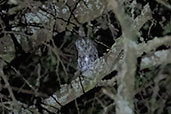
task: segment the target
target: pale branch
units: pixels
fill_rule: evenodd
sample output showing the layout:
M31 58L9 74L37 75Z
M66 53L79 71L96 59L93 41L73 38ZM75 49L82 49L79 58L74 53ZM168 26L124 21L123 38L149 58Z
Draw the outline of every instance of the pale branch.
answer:
M171 36L164 36L162 37L156 37L152 40L151 40L146 43L143 42L143 43L138 44L137 49L137 57L141 57L143 53L147 53L147 55L142 57L142 59L140 67L141 70L145 68L149 68L151 66L159 65L163 63L161 62L171 63L169 62L170 60L169 56L170 50L171 49L166 50L162 50L158 51L155 52L156 48L157 48L163 45L164 46L170 47L171 45ZM123 59L120 59L117 63L117 65L116 65L114 70L120 70L120 66L119 65L123 63ZM152 59L156 61L151 61L147 63L146 59L147 60L152 60ZM123 38L120 38L120 42L122 42ZM148 53L152 52L150 56L149 57ZM158 58L158 61L157 61L154 59ZM159 57L162 56L163 53L163 57ZM165 59L166 57L166 61Z
M135 41L137 40L138 32L133 28L134 24L130 17L125 13L123 5L119 0L108 0L109 2L109 4L119 21L122 29L122 35L124 39L123 39L124 57L123 63L121 66L121 70L118 74L117 82L118 86L115 102L116 102L116 114L133 114L134 112L134 100L133 102L134 94L135 76L136 67L137 61L137 55L136 53L137 49L137 45Z
M171 49L167 49L169 50L165 50L157 51L152 54L145 56L142 58L140 66L140 70L147 68L149 68L153 66L157 66L158 65L171 63Z
M165 63L171 63L171 51L170 49L166 50L156 51L155 53L156 48L157 48L162 45L167 46L167 47L171 46L171 36L166 36L162 37L158 37L158 38L156 37L152 40L148 41L147 43L143 43L139 44L137 49L138 49L137 57L138 56L140 57L143 53L147 53L147 55L143 57L141 61L140 68L141 70L147 68ZM150 55L148 55L149 52L154 52Z
M147 53L151 51L155 51L155 49L162 45L169 46L171 45L171 36L165 36L161 37L156 37L152 40L148 41L147 43L143 42L144 43L139 44L137 48L138 49L137 53L138 51L137 55L139 56L143 54L143 53Z
M133 114L134 110L133 100L134 96L134 91L135 75L137 59L136 54L136 46L133 45L137 45L133 43L135 42L125 39L123 40L127 42L125 42L124 45L125 56L123 61L124 61L122 65L121 64L121 69L119 73L118 74L117 82L118 86L116 98L116 113L119 114L125 114L125 113L129 114Z

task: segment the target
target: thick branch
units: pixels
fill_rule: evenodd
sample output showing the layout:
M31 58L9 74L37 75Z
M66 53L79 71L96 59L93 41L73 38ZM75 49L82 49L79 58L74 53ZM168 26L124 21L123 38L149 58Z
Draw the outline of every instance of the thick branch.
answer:
M146 56L142 58L141 64L140 65L140 69L150 68L150 67L159 65L164 64L166 64L171 63L171 49L167 50L163 50L155 52L152 54Z
M135 75L137 59L136 52L137 45L135 41L136 41L138 31L135 31L133 27L133 23L130 17L129 17L125 14L123 6L119 0L109 0L109 3L113 10L121 25L122 30L122 34L124 38L123 41L124 41L123 45L125 54L123 63L121 66L121 72L119 72L119 75L117 79L118 84L118 88L116 98L116 113L119 114L133 114L134 112L134 104L133 106L134 91ZM130 27L131 25L131 29Z

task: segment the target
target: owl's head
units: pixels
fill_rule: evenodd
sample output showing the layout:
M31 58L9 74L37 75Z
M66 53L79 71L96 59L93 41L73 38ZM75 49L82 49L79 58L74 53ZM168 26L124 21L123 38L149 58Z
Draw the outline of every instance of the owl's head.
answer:
M75 42L75 43L77 50L81 51L82 52L90 51L91 47L92 49L93 43L90 39L86 38L82 38L78 40Z

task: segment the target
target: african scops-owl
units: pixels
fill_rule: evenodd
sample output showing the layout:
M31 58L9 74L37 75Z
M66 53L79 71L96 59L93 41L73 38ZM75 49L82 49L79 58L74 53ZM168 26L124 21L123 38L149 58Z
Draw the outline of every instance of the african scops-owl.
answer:
M95 46L93 41L91 39L85 38L80 38L82 39L78 39L75 43L78 53L78 56L77 63L78 61L77 65L77 69L82 72L86 71L88 68L88 66L98 58L98 52Z

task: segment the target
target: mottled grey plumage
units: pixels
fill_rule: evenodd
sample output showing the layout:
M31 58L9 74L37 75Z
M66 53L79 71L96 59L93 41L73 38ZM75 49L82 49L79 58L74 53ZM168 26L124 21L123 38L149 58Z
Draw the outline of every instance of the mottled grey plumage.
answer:
M78 53L78 56L77 63L78 61L77 65L77 69L82 72L86 71L88 69L88 65L95 61L98 57L98 52L95 46L93 41L87 38L80 38L82 39L78 39L75 43Z

